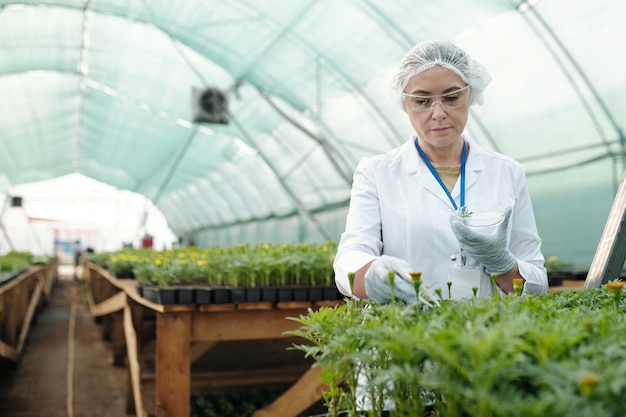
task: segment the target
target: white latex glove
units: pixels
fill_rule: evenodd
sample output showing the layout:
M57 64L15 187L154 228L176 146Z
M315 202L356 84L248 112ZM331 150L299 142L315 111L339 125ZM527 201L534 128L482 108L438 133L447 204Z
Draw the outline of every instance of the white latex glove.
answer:
M411 282L411 278L409 272L412 270L408 262L402 259L386 255L384 255L373 261L365 275L365 282L366 292L369 299L377 303L387 303L391 302L391 284L389 280L389 272L392 271L396 274L394 281L394 298L403 300L409 304L417 304L417 299L415 290Z
M495 274L500 275L512 269L515 264L516 260L508 248L507 241L507 231L512 209L508 206L505 210L505 215L504 219L497 227L496 231L491 234L487 234L481 233L467 226L453 213L450 216L450 222L452 230L464 251L485 266L486 271L490 274Z
M543 294L547 291L547 287L542 286L542 285L531 283L527 281L524 284L522 295L534 294L539 295Z
M369 299L377 303L387 303L391 302L391 284L389 280L389 272L395 272L394 285L394 298L403 300L409 304L417 304L417 299L425 306L432 307L441 305L438 299L425 285L420 285L419 290L419 294L416 296L412 278L410 274L412 270L409 264L402 259L386 255L383 255L374 261L373 261L365 275L365 286Z

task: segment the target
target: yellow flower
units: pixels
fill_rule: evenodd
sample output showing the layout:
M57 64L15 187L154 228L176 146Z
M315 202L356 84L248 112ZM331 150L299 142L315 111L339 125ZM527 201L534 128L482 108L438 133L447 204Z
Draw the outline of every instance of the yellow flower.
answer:
M515 278L512 280L513 284L514 292L518 295L522 295L523 285L525 281L523 278Z
M608 282L606 285L606 289L613 295L618 294L622 291L624 287L624 283L620 281L616 281L612 282Z
M421 278L422 272L412 271L413 272L409 272L409 274L411 277L413 282L419 281Z
M589 372L582 375L579 382L579 389L581 394L585 396L590 395L595 387L596 387L600 380L599 376L593 372Z
M615 308L619 310L620 301L622 293L624 287L624 283L620 281L611 281L613 282L608 282L605 286L611 295L613 299Z

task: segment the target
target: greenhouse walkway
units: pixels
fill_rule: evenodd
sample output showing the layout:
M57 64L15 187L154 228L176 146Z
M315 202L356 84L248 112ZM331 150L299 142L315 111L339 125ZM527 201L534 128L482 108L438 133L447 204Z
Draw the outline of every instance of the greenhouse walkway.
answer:
M90 314L81 281L74 278L74 265L59 265L59 279L54 285L50 300L36 317L27 341L23 355L17 365L0 367L0 417L118 417L126 415L126 389L128 374L125 368L112 366L112 355L107 342L103 340L98 326Z

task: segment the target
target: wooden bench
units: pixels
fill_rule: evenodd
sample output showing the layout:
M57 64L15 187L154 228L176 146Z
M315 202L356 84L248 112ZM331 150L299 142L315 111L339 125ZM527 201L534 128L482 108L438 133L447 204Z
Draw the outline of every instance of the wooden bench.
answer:
M300 328L300 324L288 318L307 314L309 308L316 309L323 305L336 305L342 301L226 304L222 305L161 305L148 301L139 294L136 280L114 278L105 270L92 263L86 263L84 269L91 300L90 309L93 316L107 319L108 323L103 326L103 336L112 341L116 365L121 365L124 351L130 377L127 411L143 417L152 409L157 417L183 417L189 415L192 390L212 389L221 387L250 386L262 384L293 383L290 388L271 404L255 412L254 417L295 417L320 400L326 387L320 380L318 368L299 351L286 351L296 339L283 333ZM153 407L144 393L154 388ZM240 361L231 361L239 356Z
M58 261L54 260L46 265L35 265L30 267L22 273L0 286L0 357L12 362L19 362L34 316L37 311L49 297L54 283L57 278Z

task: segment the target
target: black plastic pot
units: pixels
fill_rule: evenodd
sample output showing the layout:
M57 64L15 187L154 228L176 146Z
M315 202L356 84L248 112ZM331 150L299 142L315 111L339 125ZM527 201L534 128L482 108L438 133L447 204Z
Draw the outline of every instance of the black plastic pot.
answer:
M309 287L309 300L313 302L318 301L324 300L324 287L320 286L311 286L313 287Z
M212 293L212 288L208 287L200 287L195 289L195 302L198 304L209 304L211 303Z
M143 297L152 302L160 304L174 304L178 303L177 296L178 289L171 287L162 287L146 285L147 286L142 286L142 293Z
M261 287L261 301L264 302L277 302L278 300L278 288L276 287Z
M196 288L190 287L179 287L177 295L177 304L196 304Z
M122 270L118 271L111 271L111 275L116 278L123 279L135 279L135 276L133 270Z
M246 301L246 289L244 288L232 288L231 291L231 302L234 303L241 303Z
M248 302L261 302L262 298L262 293L261 288L257 287L248 287L246 288L245 289L245 301Z
M277 287L277 301L280 302L286 302L293 301L293 292L292 287Z
M295 301L309 301L309 288L307 287L293 287L292 290L292 300Z
M227 287L212 287L212 293L211 304L227 304L232 303L231 292L232 294L231 288Z
M339 292L336 286L328 286L324 287L324 300L339 300L343 299L344 296Z

